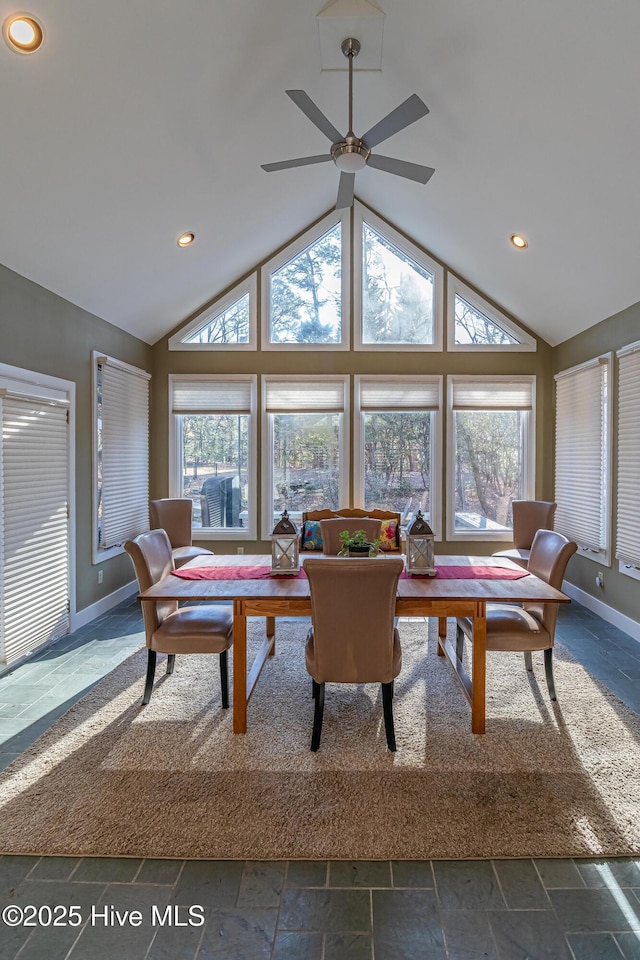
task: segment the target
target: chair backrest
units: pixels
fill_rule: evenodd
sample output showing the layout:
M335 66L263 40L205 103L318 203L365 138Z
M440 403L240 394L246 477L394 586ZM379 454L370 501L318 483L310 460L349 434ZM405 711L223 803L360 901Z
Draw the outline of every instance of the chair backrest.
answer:
M123 545L132 560L140 592L144 591L170 573L174 567L170 541L164 529L155 529L137 536ZM177 610L179 604L174 601L167 601L162 603L142 602L143 617L145 625L147 643L149 647L151 637L166 617Z
M359 508L344 508L334 510L328 508L315 510L303 511L301 518L301 549L309 547L305 540L305 531L306 521L313 522L340 517L349 518L371 518L383 521L395 521L395 542L397 551L401 551L401 529L402 515L398 512L373 508L369 509Z
M514 547L520 549L530 549L536 533L539 529L553 530L553 520L557 505L555 502L532 500L512 500L513 534Z
M165 498L150 501L150 524L152 529L165 529L172 548L188 546L192 545L192 513L193 505L191 500L187 498Z
M528 572L540 578L556 589L561 589L567 564L571 556L577 551L577 544L559 533L553 531L540 529L535 535L531 548L531 552L528 565ZM529 603L523 605L526 610L541 621L553 641L558 612L558 603Z
M398 580L403 569L402 558L383 557L371 559L306 559L304 565L310 586L315 660L313 677L319 682L342 682L346 683L391 682L397 673L393 662L395 606Z
M320 524L322 535L322 549L324 554L328 556L336 556L342 547L339 534L346 529L351 536L356 530L363 530L368 541L372 542L380 537L382 521L377 519L365 518L334 518L330 519L320 519Z

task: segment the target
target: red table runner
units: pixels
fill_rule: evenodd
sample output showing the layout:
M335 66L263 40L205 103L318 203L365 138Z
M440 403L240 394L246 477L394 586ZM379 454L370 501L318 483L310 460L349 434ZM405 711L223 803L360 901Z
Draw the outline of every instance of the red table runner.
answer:
M205 579L212 580L226 580L267 579L271 578L271 567L264 565L247 565L245 566L214 566L182 568L171 572L176 576L191 580ZM436 565L436 577L443 579L491 579L514 580L528 575L526 570L498 566ZM297 575L275 574L274 579L303 579L307 576L302 569ZM414 576L403 570L400 579L410 579ZM419 575L418 579L434 579Z

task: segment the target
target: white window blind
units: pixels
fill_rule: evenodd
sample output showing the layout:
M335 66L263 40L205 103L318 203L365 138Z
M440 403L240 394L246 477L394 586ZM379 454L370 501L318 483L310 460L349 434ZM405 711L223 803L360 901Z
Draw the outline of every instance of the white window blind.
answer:
M556 375L555 498L558 504L555 519L555 529L577 542L580 548L599 554L606 551L608 546L608 520L609 486L607 474L608 455L607 402L608 359L602 357Z
M148 528L149 470L149 374L104 358L98 358L98 365L101 372L102 439L101 462L102 474L101 497L101 521L100 546L106 549L118 545Z
M440 405L440 379L413 378L385 379L364 376L356 379L359 386L359 407L362 412L419 411L439 410Z
M182 415L209 414L249 414L252 410L252 380L221 379L193 380L184 381L173 379L172 384L172 413Z
M455 377L453 381L452 390L452 406L454 410L531 410L533 401L533 383L532 379L514 380L485 379L481 381Z
M345 378L337 379L324 378L320 380L305 379L298 381L290 379L269 379L265 381L265 412L269 414L280 413L306 413L343 412L345 408Z
M69 490L67 405L40 400L4 396L0 401L2 440L0 447L0 661L10 663L41 645L67 633L69 629L69 573L68 498Z
M640 341L618 352L619 363L618 384L618 457L616 558L634 567L640 566Z

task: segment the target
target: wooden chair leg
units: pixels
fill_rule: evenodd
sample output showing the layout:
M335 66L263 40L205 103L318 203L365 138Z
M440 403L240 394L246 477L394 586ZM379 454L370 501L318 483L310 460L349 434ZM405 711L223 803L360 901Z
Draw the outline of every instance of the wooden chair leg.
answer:
M221 691L222 705L223 709L228 709L229 705L228 670L228 661L227 650L223 650L219 655L220 663Z
M314 717L311 744L310 750L316 753L319 748L322 728L324 705L325 683L316 684Z
M553 702L557 699L555 690L553 672L552 648L544 649L544 658L545 672L550 698Z
M319 688L320 685L312 678L312 697L314 700L317 699Z
M169 654L167 657L167 662L166 675L170 675L174 672L175 662L175 654Z
M394 684L392 680L390 683L382 683L382 692L383 708L385 727L388 749L392 752L396 752L396 745L392 707L393 694L394 690Z
M148 658L146 680L142 703L143 706L148 704L150 700L153 686L157 658L156 651L148 648Z
M526 670L531 673L533 669L532 656L531 651L524 651L524 657Z
M460 626L456 626L456 658L461 661L463 659L464 641L464 632Z

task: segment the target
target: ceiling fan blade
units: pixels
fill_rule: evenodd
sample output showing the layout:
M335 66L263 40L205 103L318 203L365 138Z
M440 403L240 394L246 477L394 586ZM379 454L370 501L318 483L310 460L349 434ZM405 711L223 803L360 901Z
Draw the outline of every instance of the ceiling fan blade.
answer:
M336 209L342 209L350 207L353 203L354 198L355 178L355 173L349 173L341 172L339 183L337 199L336 205Z
M386 172L422 183L425 185L434 173L436 169L425 166L389 157L371 154L367 161L367 165Z
M429 109L417 95L413 94L374 126L361 138L370 149L429 113Z
M299 108L318 129L325 134L332 143L340 142L343 138L341 134L333 125L306 93L304 90L285 90L286 93Z
M319 163L328 161L332 159L330 154L319 155L300 158L265 164L261 164L261 168L266 171L271 172L296 167Z

